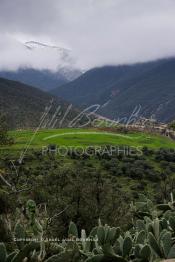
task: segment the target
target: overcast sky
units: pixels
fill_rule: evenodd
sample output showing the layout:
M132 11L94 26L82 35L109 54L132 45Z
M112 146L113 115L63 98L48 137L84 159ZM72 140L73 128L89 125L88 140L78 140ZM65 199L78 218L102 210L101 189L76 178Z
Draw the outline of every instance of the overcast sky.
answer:
M42 68L55 69L58 63L55 52L43 52L32 55L21 43L27 41L33 40L56 45L68 48L72 50L72 56L74 57L76 66L84 69L107 64L118 64L140 62L175 55L175 0L0 0L0 68L9 69L16 69L21 66L31 66L35 68Z

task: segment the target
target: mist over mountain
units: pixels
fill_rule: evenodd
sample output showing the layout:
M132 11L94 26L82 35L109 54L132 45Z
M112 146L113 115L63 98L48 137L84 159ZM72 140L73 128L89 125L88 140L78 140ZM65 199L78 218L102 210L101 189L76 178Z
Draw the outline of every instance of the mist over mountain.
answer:
M140 108L139 115L147 117L155 117L157 120L167 122L175 119L175 58L170 58L144 63L140 63L131 65L111 66L106 66L99 68L95 68L88 71L75 80L67 84L52 90L52 93L61 97L81 107L86 107L95 104L99 104L100 107L97 113L109 118L114 119L129 118L136 107Z
M12 80L19 81L23 83L37 87L43 90L50 90L66 83L75 79L83 73L77 68L74 68L74 64L73 59L71 56L71 51L67 49L56 46L52 46L38 42L34 41L29 41L24 44L27 53L29 52L32 59L37 60L38 58L41 64L40 58L41 60L42 55L47 56L51 59L54 57L53 68L55 64L55 70L48 69L44 69L44 64L43 65L43 69L38 67L38 69L29 66L25 66L20 68L16 70L4 70L0 71L0 77L6 78Z

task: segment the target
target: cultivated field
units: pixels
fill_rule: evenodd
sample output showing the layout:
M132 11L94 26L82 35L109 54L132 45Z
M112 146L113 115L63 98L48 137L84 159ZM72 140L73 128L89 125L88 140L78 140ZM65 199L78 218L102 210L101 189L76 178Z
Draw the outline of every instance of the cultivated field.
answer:
M29 148L41 148L41 146L52 144L56 144L58 146L83 146L83 147L99 145L118 145L137 146L142 147L146 146L154 149L163 147L166 148L175 148L175 141L163 136L145 133L138 132L128 133L127 134L108 131L104 131L96 129L84 129L68 128L66 129L59 129L41 130L35 133L34 131L9 131L10 135L14 138L15 144L9 147L12 149L21 149L25 147L29 142Z

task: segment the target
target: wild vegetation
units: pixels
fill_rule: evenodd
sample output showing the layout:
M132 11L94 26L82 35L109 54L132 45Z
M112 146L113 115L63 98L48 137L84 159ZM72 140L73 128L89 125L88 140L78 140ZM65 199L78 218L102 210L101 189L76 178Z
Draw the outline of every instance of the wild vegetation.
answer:
M130 222L130 226L127 231L123 230L119 227L111 227L106 224L102 224L99 218L97 226L92 228L88 234L85 229L78 229L75 223L70 222L67 237L61 240L58 235L56 239L49 240L46 235L47 227L50 221L45 211L40 219L36 204L33 200L28 200L22 212L18 211L18 219L13 231L9 232L9 236L14 239L14 245L12 250L8 252L5 243L0 243L0 256L1 262L43 261L52 262L84 262L128 262L145 262L160 261L163 259L175 258L175 245L174 241L175 229L175 219L174 200L171 193L171 201L156 205L150 200L143 195L140 195L137 201L131 204L130 208L132 213L132 219Z
M66 116L62 122L62 126L64 126L79 115L79 111L73 107L69 108L69 104L66 102L34 87L32 87L22 83L5 79L0 77L0 112L6 115L7 122L9 129L14 129L35 128L39 126L48 126L49 122L51 126L59 127L60 122L63 118L67 112Z
M0 161L0 240L0 261L5 262L11 261L15 262L32 261L72 261L76 262L87 261L138 261L143 262L166 258L174 257L174 230L172 222L174 218L174 201L172 196L171 203L160 204L170 197L170 192L175 193L175 154L173 143L170 139L154 135L138 133L119 134L115 137L113 132L105 135L103 130L97 132L102 132L101 136L93 133L94 129L62 129L58 130L43 130L38 133L30 145L21 162L19 160L20 154L25 148L26 143L30 140L33 131L14 131L6 133L15 140L13 145L1 145L2 151ZM74 148L80 145L84 148L88 145L101 145L101 151L96 152L94 147L83 153L80 149L80 154L69 149L66 155L62 156L54 152L42 152L42 145L49 146L49 142L53 145L70 145ZM119 145L119 151L114 151L110 154L110 145ZM132 146L139 146L146 145L139 151L133 151ZM43 138L51 137L48 141ZM140 196L140 192L146 195ZM131 148L132 154L128 153ZM160 149L160 145L165 146Z
M13 141L13 138L9 136L8 131L8 127L6 119L6 116L4 114L0 113L0 145L12 145Z

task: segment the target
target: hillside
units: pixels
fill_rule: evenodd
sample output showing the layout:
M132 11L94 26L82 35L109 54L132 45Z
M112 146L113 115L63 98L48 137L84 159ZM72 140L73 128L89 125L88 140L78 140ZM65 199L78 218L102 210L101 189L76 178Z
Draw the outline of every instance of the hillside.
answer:
M42 90L46 90L46 91L62 85L68 82L68 81L60 72L54 73L48 70L38 70L30 68L27 69L20 69L16 71L0 71L0 77L5 78L10 80L19 81L25 84L29 85L34 86Z
M138 140L120 137L113 137L109 135L108 141L104 139L104 135L100 136L91 135L76 135L74 130L61 130L43 130L37 133L29 148L25 149L34 133L30 131L14 131L10 132L14 138L14 145L8 146L7 150L1 147L0 161L1 165L1 172L6 180L12 185L16 185L11 189L2 180L0 196L2 203L8 200L8 212L14 221L15 207L21 207L21 202L24 207L29 198L37 202L37 206L44 205L38 210L41 210L41 219L53 216L55 214L60 214L59 217L55 215L53 226L45 229L45 235L62 238L67 235L67 221L74 221L81 229L82 225L90 233L92 226L97 224L99 216L104 225L105 223L122 227L122 233L125 228L129 230L134 222L130 218L132 213L130 208L130 203L138 198L139 193L145 194L158 203L164 203L165 198L169 200L170 192L174 192L175 174L175 151L167 148L158 149L159 146L169 146L167 138L151 136L148 141L146 134L139 134ZM132 141L136 146L148 144L148 147L143 149L141 154L140 147L135 152L133 147L128 148L120 146L122 142L131 145ZM47 147L41 146L55 143L61 150L54 152L46 151ZM110 151L109 143L113 144L116 143L116 152L112 146L112 155ZM16 174L11 164L13 160L19 179L16 179ZM0 241L6 241L5 234L0 233ZM91 146L90 150L82 150L81 145ZM20 165L19 158L22 152L23 161ZM53 135L52 139L43 140ZM13 192L12 190L18 190L19 194ZM45 210L45 202L47 205L47 214ZM133 133L126 136L134 137ZM105 147L104 140L109 146ZM145 208L142 214L145 217ZM62 132L66 135L61 137ZM53 136L58 133L59 137ZM100 151L98 145L102 146ZM2 233L2 225L0 231ZM170 145L173 146L174 142Z
M114 119L129 117L133 111L135 107L141 105L140 115L148 117L153 115L160 121L168 122L175 118L175 58L165 59L152 62L131 65L115 66L107 66L90 70L75 80L67 84L53 90L52 93L59 96L80 106L88 106L97 103L101 105L101 109L97 112L105 116Z
M38 126L45 111L47 107L48 108L52 100L52 105L50 110L47 115L43 121L43 125L51 120L55 121L56 125L54 126L59 126L59 122L63 117L69 105L69 104L60 99L53 96L36 88L22 84L22 83L9 80L0 77L0 112L5 113L10 128L30 128ZM78 111L72 108L67 115L63 124L64 125L77 115Z

